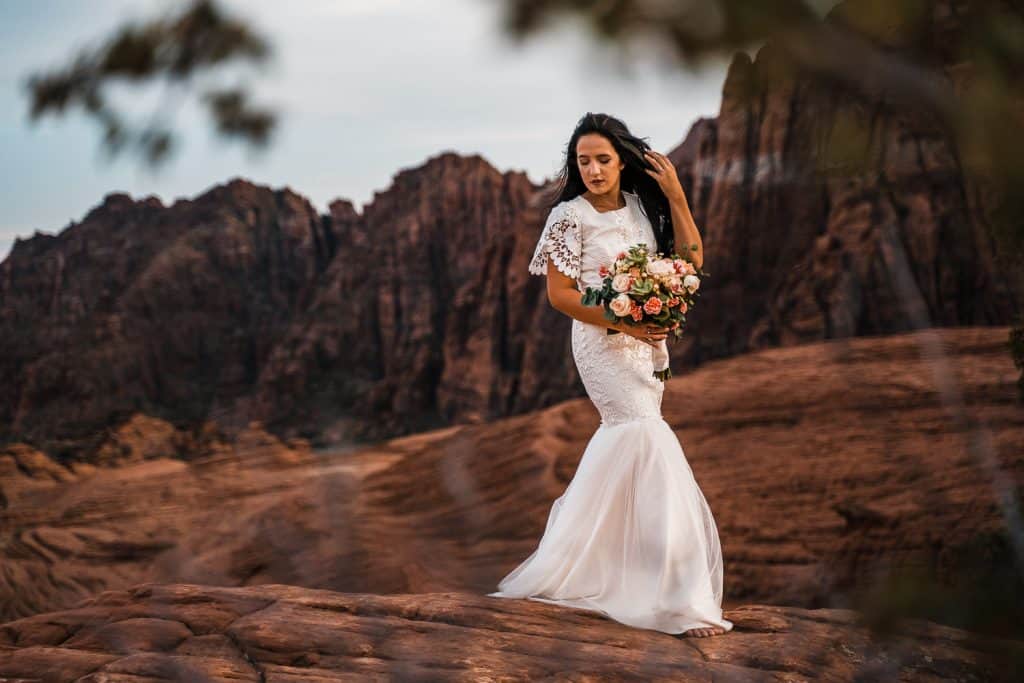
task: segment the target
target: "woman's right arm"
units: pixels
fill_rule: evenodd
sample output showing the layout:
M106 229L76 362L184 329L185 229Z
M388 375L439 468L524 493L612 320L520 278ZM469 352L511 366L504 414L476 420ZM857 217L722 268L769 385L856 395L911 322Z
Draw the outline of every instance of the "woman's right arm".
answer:
M610 321L604 316L603 305L584 305L581 301L582 294L577 288L575 279L564 274L549 259L547 271L547 294L549 302L555 309L577 320L622 332L654 344L667 337L669 328L651 326L651 334L646 333L646 326L639 328L621 321L615 322Z

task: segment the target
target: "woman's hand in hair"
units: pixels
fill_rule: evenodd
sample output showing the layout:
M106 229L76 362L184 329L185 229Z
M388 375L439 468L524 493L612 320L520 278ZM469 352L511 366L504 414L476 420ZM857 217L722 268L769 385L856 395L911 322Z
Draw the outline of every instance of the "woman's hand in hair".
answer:
M674 165L665 155L650 149L644 152L645 157L654 169L644 169L646 173L656 180L667 199L671 200L685 198L685 194L677 175Z

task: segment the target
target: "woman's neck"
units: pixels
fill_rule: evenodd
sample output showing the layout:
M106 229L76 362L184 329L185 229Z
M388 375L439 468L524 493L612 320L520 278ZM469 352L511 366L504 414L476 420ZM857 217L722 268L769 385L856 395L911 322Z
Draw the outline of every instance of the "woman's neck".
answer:
M616 188L617 189L598 195L588 191L583 195L597 211L604 212L617 210L625 207L626 201L624 196L620 189ZM608 199L614 196L614 200Z

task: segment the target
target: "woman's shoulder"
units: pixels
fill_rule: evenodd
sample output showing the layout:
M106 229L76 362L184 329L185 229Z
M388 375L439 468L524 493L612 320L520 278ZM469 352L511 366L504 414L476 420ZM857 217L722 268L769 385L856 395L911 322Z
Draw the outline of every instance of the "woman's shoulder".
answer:
M582 194L563 200L557 204L555 208L559 208L559 206L563 210L575 209L583 199Z
M581 196L578 196L560 201L550 208L547 222L551 223L557 220L567 219L578 223L580 219L580 214L578 204Z

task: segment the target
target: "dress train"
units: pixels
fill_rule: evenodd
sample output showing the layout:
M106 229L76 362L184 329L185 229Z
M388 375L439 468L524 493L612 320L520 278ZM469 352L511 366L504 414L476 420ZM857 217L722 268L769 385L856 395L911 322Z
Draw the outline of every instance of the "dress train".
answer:
M536 550L500 582L492 597L516 597L597 611L627 625L677 634L692 628L718 626L730 631L734 624L722 617L722 558L714 519L673 430L659 415L613 425L601 424L588 443L572 481L551 507L544 534Z

